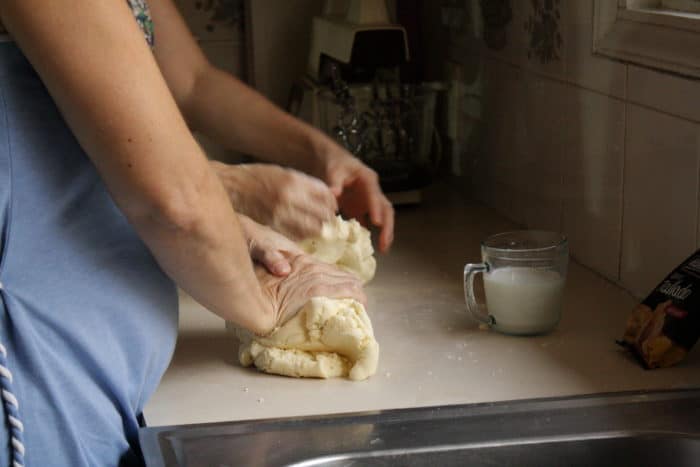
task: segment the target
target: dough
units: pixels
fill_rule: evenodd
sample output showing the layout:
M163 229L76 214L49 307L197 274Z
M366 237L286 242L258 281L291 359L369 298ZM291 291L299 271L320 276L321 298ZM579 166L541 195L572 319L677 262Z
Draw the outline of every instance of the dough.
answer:
M305 252L324 262L336 265L342 269L354 274L366 283L374 277L376 266L376 262L373 256L373 249L369 231L355 220L346 221L339 215L330 222L324 223L320 236L316 238L303 240L299 245Z
M363 380L376 373L379 347L374 337L371 323L363 305L352 299L332 299L325 297L314 297L290 320L267 337L259 337L241 329L233 329L240 341L239 360L243 366L253 366L264 372L295 377L311 377L320 378L347 377L353 380ZM303 240L299 246L307 253L324 262L335 265L355 275L365 283L373 278L376 268L370 233L355 220L347 221L338 216L330 222L324 224L319 238Z
M346 376L353 380L363 380L376 373L378 359L379 347L374 337L371 323L363 305L353 299L332 299L324 297L314 297L288 322L266 337L257 337L246 331L239 329L234 330L241 343L239 349L239 359L242 365L247 366L255 365L261 371L288 376L326 378Z

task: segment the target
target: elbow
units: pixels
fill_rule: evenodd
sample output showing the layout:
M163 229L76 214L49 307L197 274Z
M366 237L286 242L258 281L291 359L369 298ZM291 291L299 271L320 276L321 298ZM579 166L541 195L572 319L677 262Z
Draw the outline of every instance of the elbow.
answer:
M201 231L205 225L202 208L205 204L204 199L206 195L202 192L203 188L200 184L190 180L185 180L179 183L175 183L160 187L152 187L142 191L138 199L131 200L124 210L128 218L138 228L142 228L152 231L156 230L173 234L192 236Z
M201 213L197 206L200 205L194 198L182 193L168 193L155 200L151 206L148 217L151 224L174 233L191 236L200 231L203 226L202 217Z

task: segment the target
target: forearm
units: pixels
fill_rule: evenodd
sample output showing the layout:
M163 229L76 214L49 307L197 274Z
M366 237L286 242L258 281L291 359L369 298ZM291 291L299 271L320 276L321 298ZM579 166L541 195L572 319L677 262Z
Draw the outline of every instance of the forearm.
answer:
M267 334L275 325L271 308L264 303L260 286L254 273L247 242L237 218L216 175L210 170L203 181L199 199L200 208L184 222L162 221L158 217L131 219L134 226L164 271L184 290L205 307L225 319L259 334Z
M232 149L253 155L265 161L272 162L296 169L323 179L325 175L324 155L331 140L315 128L281 110L259 93L227 73L209 66L205 71L199 74L192 89L192 93L184 110L187 120L194 129L207 135Z
M332 140L316 129L284 112L254 90L231 75L212 66L203 54L171 0L150 0L150 5L158 37L154 53L159 66L172 93L191 128L208 136L231 149L253 155L264 161L272 162L299 170L322 179L326 176L326 155L332 145Z
M381 190L376 173L362 163L321 131L283 112L256 92L230 75L211 66L191 35L177 10L170 0L150 0L159 40L154 53L170 89L192 128L198 130L230 148L254 155L265 161L273 162L300 170L323 181L337 200L343 214L362 220L368 216L371 223L382 228L379 240L380 251L387 251L393 236L393 209ZM245 190L232 178L223 176L232 198ZM316 212L316 220L325 217ZM302 203L307 208L314 203Z
M221 316L257 332L271 329L273 319L268 313L234 212L219 181L188 129L127 6L121 2L92 2L88 0L23 0L1 2L3 21L38 72L78 140L95 165L115 201L148 246L166 273L196 299Z

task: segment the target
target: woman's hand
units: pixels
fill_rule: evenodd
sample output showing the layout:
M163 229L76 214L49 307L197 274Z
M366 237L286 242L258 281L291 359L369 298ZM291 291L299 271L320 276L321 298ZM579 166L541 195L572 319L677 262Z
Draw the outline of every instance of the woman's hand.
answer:
M394 211L392 205L381 190L377 174L359 160L337 145L332 143L326 153L325 160L324 179L337 199L340 210L344 217L354 218L366 226L370 224L380 228L379 241L378 247L381 252L387 252L393 241L394 231Z
M270 332L286 323L290 319L303 307L310 298L317 296L323 296L333 298L353 298L366 305L366 297L363 291L361 282L353 275L339 269L335 266L323 263L310 256L301 254L296 256L286 255L291 267L291 272L285 277L280 277L269 273L267 269L261 266L256 266L256 274L260 283L263 295L267 299L275 318L275 327Z
M393 241L394 216L392 207L380 189L376 174L320 130L281 110L263 96L230 74L216 68L210 64L187 29L172 1L153 1L151 8L159 38L159 45L154 51L157 62L171 92L191 129L206 135L226 147L286 167L292 167L323 180L335 191L313 182L298 173L278 167L257 165L233 166L211 162L231 197L236 210L295 239L318 235L322 221L330 219L339 203L345 215L381 228L378 249L385 253Z
M333 218L338 207L334 195L322 181L292 169L288 169L269 164L250 164L230 165L212 161L212 166L225 186L234 207L237 211L250 217L259 223L267 225L295 240L316 236L320 233L322 223Z
M243 231L247 241L250 253L252 259L263 266L272 274L278 276L285 276L291 272L291 268L288 257L291 255L296 256L304 253L296 244L284 236L265 226L259 224L244 215L239 215L239 219Z

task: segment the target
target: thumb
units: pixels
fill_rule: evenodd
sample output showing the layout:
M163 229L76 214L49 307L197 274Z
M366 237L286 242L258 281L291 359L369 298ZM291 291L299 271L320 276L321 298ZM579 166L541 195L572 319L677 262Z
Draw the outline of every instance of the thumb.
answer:
M256 244L254 241L251 248L251 256L253 260L261 264L272 274L278 276L287 276L291 271L291 267L286 257L277 249L266 245Z
M266 268L273 274L277 276L286 276L292 271L289 262L281 252L275 249L276 250L269 250L263 253L261 261Z
M344 186L344 180L345 178L343 172L339 170L330 173L328 181L329 183L329 188L333 194L337 198L342 194Z

